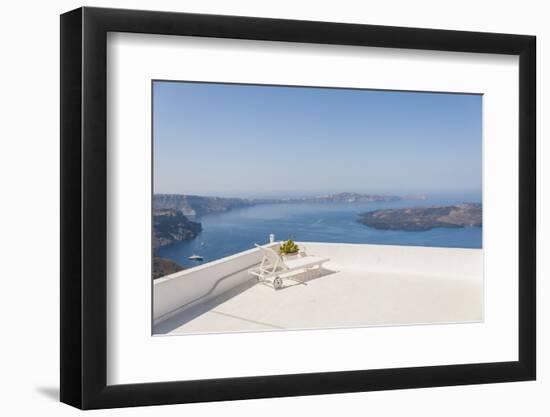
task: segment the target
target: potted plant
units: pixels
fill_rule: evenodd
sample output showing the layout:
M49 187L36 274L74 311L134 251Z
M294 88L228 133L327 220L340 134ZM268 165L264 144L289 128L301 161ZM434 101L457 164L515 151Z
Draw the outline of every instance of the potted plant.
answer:
M299 247L293 240L289 239L281 244L279 248L279 251L282 256L286 258L293 258L298 256L300 248Z

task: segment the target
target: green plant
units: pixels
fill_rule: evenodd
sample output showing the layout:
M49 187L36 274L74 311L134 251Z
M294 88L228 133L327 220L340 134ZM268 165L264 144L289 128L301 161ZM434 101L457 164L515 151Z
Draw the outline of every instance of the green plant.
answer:
M279 249L281 254L294 254L298 253L299 249L299 246L292 240L287 240L281 244Z

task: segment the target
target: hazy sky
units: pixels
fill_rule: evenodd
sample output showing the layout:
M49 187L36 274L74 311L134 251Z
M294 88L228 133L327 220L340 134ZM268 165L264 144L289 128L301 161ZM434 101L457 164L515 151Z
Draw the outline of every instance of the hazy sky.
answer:
M482 176L482 96L476 95L442 94L362 90L258 86L176 82L154 82L154 138L154 192L228 196L284 196L307 195L345 191L382 193L480 191Z

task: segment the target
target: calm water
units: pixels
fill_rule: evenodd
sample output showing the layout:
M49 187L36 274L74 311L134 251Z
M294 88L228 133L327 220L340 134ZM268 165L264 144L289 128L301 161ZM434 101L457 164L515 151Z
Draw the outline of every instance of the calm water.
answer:
M202 222L203 230L195 239L159 249L159 256L171 259L184 266L191 267L252 248L255 243L262 244L267 242L270 233L274 233L277 240L293 239L299 241L305 241L341 243L363 243L397 245L474 248L482 248L482 227L450 228L436 228L428 231L418 232L377 230L358 223L358 214L367 211L385 208L455 204L465 202L480 202L480 197L433 197L426 200L410 201L363 203L351 203L269 204L234 210L226 213L207 215L194 220ZM203 262L191 261L187 259L193 253L204 257Z

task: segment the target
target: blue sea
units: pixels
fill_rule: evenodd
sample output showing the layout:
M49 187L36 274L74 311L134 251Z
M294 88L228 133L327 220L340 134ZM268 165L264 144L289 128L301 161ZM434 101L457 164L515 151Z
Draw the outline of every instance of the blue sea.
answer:
M427 231L401 231L377 230L356 222L359 214L368 211L389 208L459 204L465 202L482 202L479 195L461 195L454 196L430 196L424 200L407 200L392 202L350 203L310 203L268 204L238 209L223 213L206 215L192 220L201 222L203 231L194 239L161 248L157 255L173 260L186 267L192 267L246 250L253 248L255 243L263 244L268 242L269 234L274 233L276 241L290 239L307 242L359 243L437 247L482 248L482 227L448 228L437 228ZM204 258L202 262L188 260L189 255L198 254Z

